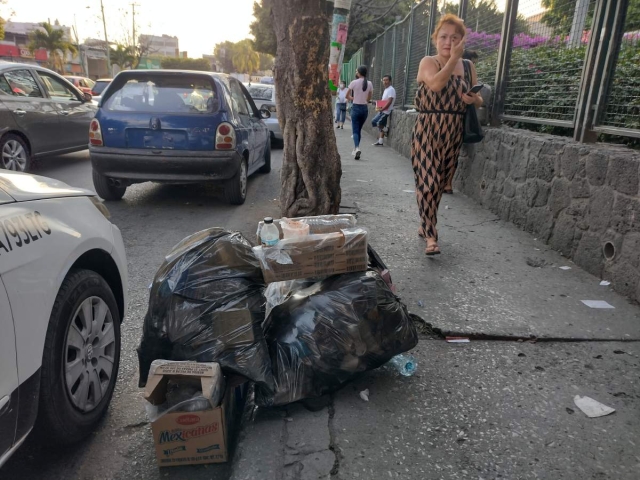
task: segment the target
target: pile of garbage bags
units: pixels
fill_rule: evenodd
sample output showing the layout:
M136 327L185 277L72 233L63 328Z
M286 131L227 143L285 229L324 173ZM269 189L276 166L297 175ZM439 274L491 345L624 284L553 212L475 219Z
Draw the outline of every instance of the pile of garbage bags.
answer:
M145 385L151 363L158 359L183 361L218 362L224 371L241 375L267 389L274 387L267 347L262 328L265 312L264 290L265 286L258 261L253 254L251 245L240 233L229 232L219 228L212 228L187 237L170 252L156 274L150 290L149 308L144 320L142 338L138 351L141 387Z
M393 293L389 272L373 249L369 249L370 267L369 271L336 275L324 279L278 282L265 286L259 263L251 249L251 244L239 233L213 228L195 234L183 240L166 258L156 275L151 288L149 306L138 351L140 366L140 385L144 386L152 361L159 359L221 363L222 371L241 375L256 383L256 402L263 406L283 405L303 399L317 397L338 389L362 372L380 367L396 355L412 349L418 342L417 333L406 307Z

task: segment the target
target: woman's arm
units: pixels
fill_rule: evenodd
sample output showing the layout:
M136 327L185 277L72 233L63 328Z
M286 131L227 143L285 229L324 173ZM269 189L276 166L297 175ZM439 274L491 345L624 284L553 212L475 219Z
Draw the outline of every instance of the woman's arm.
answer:
M347 101L353 101L353 94L352 89L348 89L348 90L346 98Z
M372 99L373 92L373 88L371 84L371 89L370 89L368 94L367 97L367 103L370 103Z
M477 108L481 107L483 104L483 99L481 95L473 93L465 93L462 98L464 102L469 105L472 104ZM471 70L471 75L472 83L471 87L477 84L477 75L476 71L475 66L473 62L469 62Z

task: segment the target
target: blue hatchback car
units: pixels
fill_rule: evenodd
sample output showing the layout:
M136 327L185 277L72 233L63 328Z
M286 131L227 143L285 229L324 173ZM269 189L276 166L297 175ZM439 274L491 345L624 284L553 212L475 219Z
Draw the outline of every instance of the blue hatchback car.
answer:
M268 109L258 110L246 89L238 80L227 75L203 72L171 70L134 70L120 72L104 92L95 118L91 121L89 135L94 187L104 200L120 200L129 185L147 181L178 183L215 181L223 183L226 199L232 204L243 204L247 196L247 177L257 171L267 173L271 170L269 131L262 119L270 116Z

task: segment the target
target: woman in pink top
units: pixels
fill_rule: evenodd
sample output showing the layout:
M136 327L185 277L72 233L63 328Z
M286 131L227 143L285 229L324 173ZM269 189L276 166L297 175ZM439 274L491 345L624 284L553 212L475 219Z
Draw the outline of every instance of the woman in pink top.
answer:
M368 105L371 100L373 92L373 87L372 82L367 81L367 66L361 66L357 68L356 76L356 80L352 81L349 87L349 91L347 95L347 99L353 102L351 113L354 147L353 154L356 160L360 160L361 152L359 147L361 136L361 130L367 119L368 115Z

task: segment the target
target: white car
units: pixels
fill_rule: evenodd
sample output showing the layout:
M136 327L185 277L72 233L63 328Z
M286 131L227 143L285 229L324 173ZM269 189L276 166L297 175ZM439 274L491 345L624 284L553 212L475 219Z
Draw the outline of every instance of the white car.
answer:
M120 324L127 313L127 266L121 232L108 219L108 211L91 191L74 188L48 178L0 170L0 467L25 439L34 426L38 436L59 445L75 442L90 434L107 409L113 393L119 366L120 348Z

